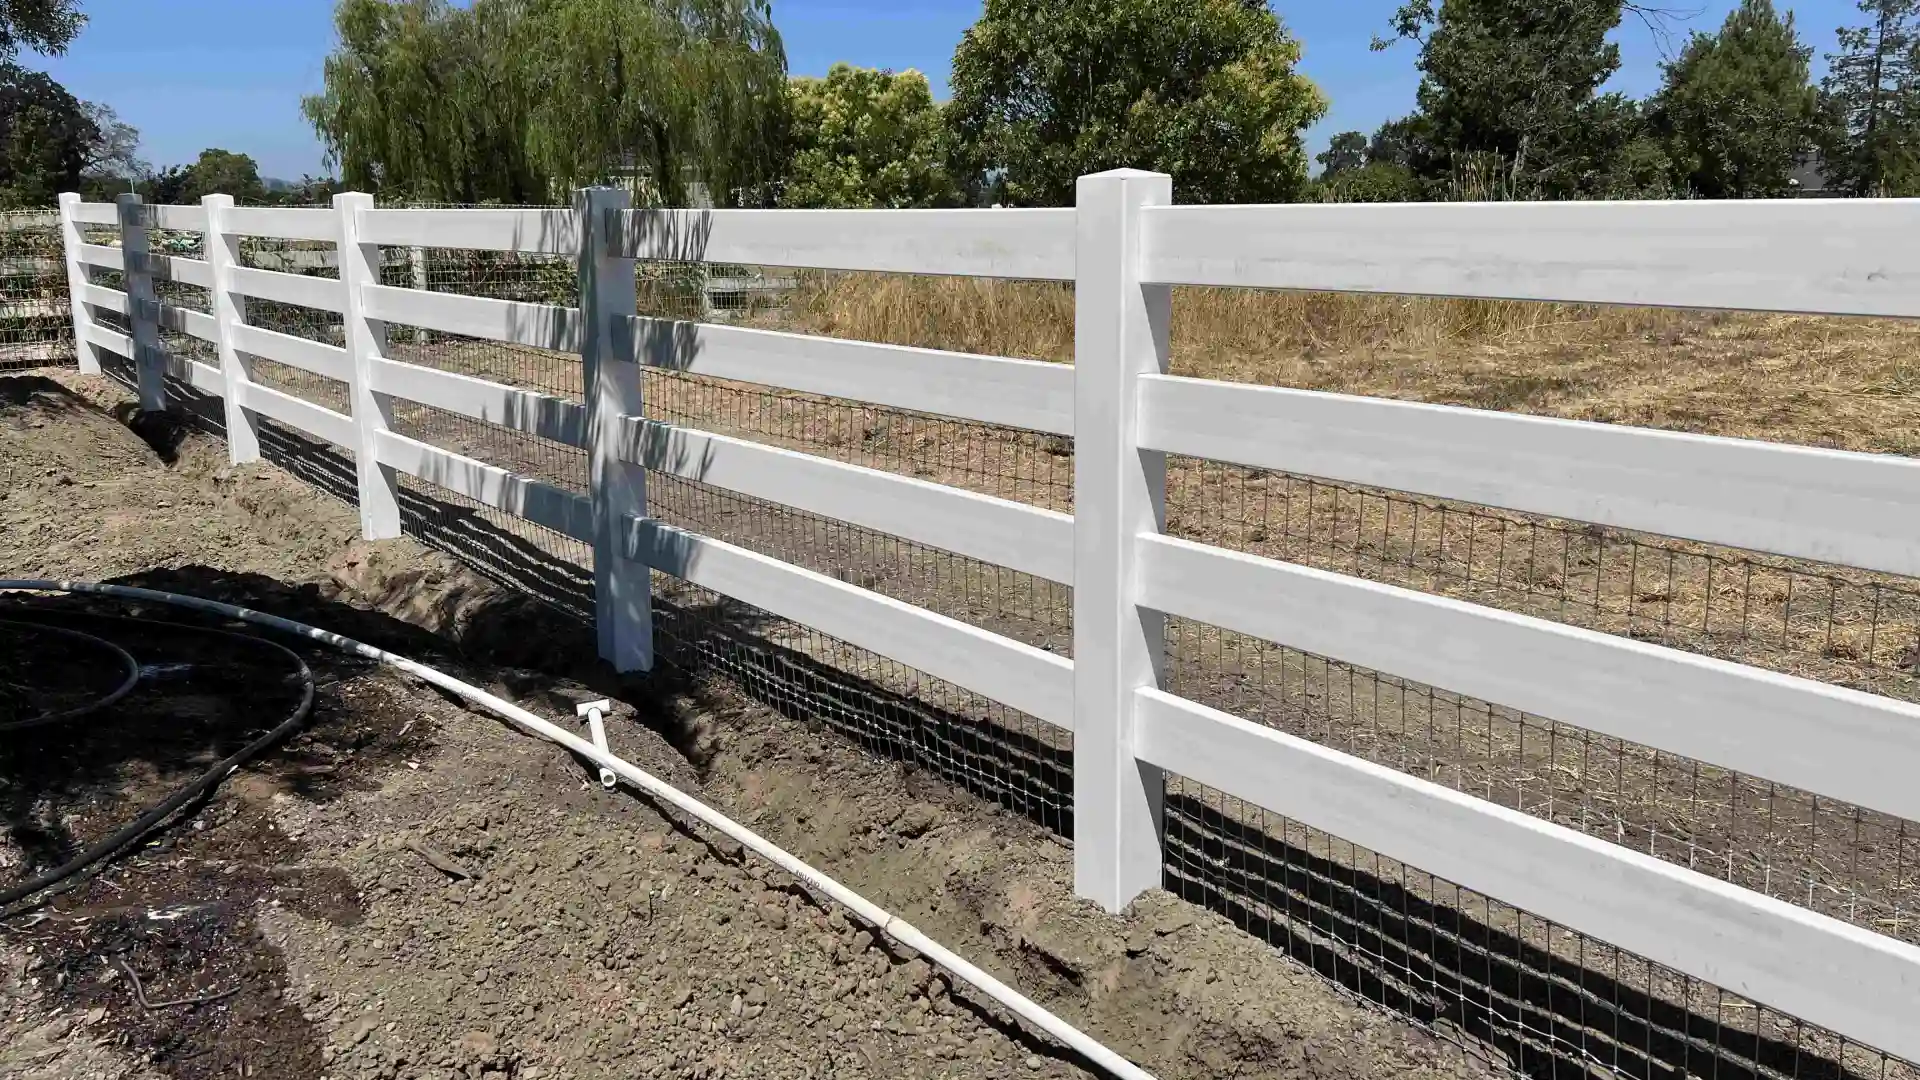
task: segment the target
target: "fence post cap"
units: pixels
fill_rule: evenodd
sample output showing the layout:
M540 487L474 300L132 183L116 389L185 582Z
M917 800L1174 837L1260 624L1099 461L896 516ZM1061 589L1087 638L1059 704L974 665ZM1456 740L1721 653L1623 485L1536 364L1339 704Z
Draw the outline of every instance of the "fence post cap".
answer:
M1084 174L1077 178L1077 182L1085 182L1091 180L1114 179L1129 179L1170 178L1170 174L1155 171L1130 168L1120 168L1089 174Z

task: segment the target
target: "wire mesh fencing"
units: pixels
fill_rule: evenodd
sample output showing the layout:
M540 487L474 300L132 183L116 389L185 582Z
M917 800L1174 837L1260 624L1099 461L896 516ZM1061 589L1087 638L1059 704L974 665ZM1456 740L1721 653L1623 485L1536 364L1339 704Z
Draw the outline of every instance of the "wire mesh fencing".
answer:
M0 372L74 361L73 326L61 228L57 213L44 211L0 212Z
M1361 997L1493 1050L1510 1068L1529 1074L1915 1077L1920 1069L1715 986L1177 776L1168 775L1169 889L1217 909ZM1168 532L1187 539L1913 701L1920 700L1920 589L1910 580L1265 470L1174 457L1168 464ZM1920 941L1915 909L1920 847L1914 823L1567 724L1182 618L1168 624L1168 690L1255 722L1909 943Z

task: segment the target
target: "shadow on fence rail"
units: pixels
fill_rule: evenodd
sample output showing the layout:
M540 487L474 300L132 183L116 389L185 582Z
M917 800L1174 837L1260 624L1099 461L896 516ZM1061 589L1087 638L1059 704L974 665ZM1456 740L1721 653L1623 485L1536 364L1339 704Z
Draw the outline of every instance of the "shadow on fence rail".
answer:
M1871 1080L1869 1074L1803 1044L1729 1027L1722 1020L1542 949L1515 933L1408 889L1384 875L1328 857L1267 828L1234 819L1190 795L1168 792L1164 820L1168 857L1164 885L1172 893L1224 916L1357 997L1409 1019L1484 1055L1491 1046L1515 1072L1543 1080L1612 1075L1644 1080L1705 1076L1720 1080ZM825 725L870 753L924 770L1065 838L1072 838L1071 752L978 717L900 693L775 641L769 630L783 620L724 597L689 588L686 596L654 597L657 657L676 684L717 673L754 701L796 720ZM403 487L402 510L407 535L460 559L482 574L582 619L582 633L591 637L592 571L509 532L472 509ZM358 496L352 456L263 419L259 429L264 458L350 505ZM224 437L221 401L168 379L168 400L202 431ZM110 355L106 373L131 386L131 365Z

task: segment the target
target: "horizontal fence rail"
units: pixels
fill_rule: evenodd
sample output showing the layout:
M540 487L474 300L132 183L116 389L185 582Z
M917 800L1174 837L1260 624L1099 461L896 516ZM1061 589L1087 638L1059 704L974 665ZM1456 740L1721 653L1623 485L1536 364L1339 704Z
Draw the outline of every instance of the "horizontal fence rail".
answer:
M1067 738L1077 892L1113 909L1164 879L1171 774L1307 826L1881 1051L1920 1061L1920 947L1662 859L1167 691L1167 620L1185 621L1468 699L1913 823L1920 818L1920 705L1381 581L1167 536L1167 455L1908 577L1920 574L1920 461L1902 458L1168 375L1172 285L1195 285L1920 317L1920 205L1909 201L1177 207L1165 177L1125 170L1081 179L1077 207L1045 210L831 211L633 210L619 191L586 192L572 209L377 210L366 195L340 195L332 209L238 208L217 195L195 208L61 202L75 336L83 366L103 353L130 358L147 393L161 373L225 402L232 460L253 460L256 414L350 451L367 538L399 536L397 476L411 478L589 549L602 657L624 668L653 663L654 573L890 660L1038 720L1024 755L1038 762ZM636 260L1072 281L1075 295L1074 366L640 315ZM640 388L681 375L752 386L771 403L809 399L994 426L1071 454L1073 514L650 416ZM680 499L697 490L1027 577L1071 600L1071 657L893 596L879 574L855 578L798 566L726 538L671 524L646 500L649 473ZM410 288L382 279L383 246L513 253L575 262L578 307L431 290L416 260ZM496 343L564 371L562 383L415 363L431 333ZM531 437L512 466L428 441L419 414ZM344 413L256 381L256 359L345 385ZM249 323L248 298L340 315L314 337ZM147 254L147 227L204 233L206 260ZM242 235L328 245L275 255L277 270L237 265ZM217 346L218 367L144 345L162 330ZM153 279L209 289L208 313L151 300ZM83 226L121 228L122 247L87 242ZM125 291L89 281L90 268L126 273Z
M489 507L498 508L578 540L592 540L592 512L586 498L542 482L515 475L509 471L384 430L376 438L381 462Z
M1073 370L1058 364L738 327L649 318L631 319L631 350L639 363L658 368L978 421L984 423L1063 435L1073 432Z
M1072 584L1073 518L1064 514L938 484L724 436L629 417L620 450L623 459L661 473L703 483L918 542L1064 584Z
M1070 660L915 606L755 552L657 522L628 518L625 522L627 557L648 566L778 615L815 626L823 632L1004 703L1058 727L1072 728L1072 665Z
M617 254L627 258L900 273L1072 281L1075 274L1076 217L1070 209L982 210L638 210L622 213L613 241Z
M212 270L207 262L178 256L169 256L154 259L154 272L156 280L165 280L205 288L212 288Z
M1163 536L1141 537L1139 603L1148 609L1185 617L1542 716L1916 820L1920 812L1920 707L1892 699L1479 605Z
M584 448L586 435L585 408L577 403L534 391L521 389L465 375L375 357L370 368L374 391L438 408L498 426L531 434L570 446Z
M1581 521L1912 576L1920 575L1920 460L1350 396L1154 375L1140 380L1140 445L1155 450Z
M305 307L335 313L345 313L347 303L344 283L337 279L314 277L234 265L230 271L230 288L234 293L248 297ZM206 281L211 286L211 276Z
M243 353L281 363L327 378L344 382L350 380L352 367L351 357L344 348L308 338L243 324L236 324L231 329L230 341L233 347Z
M1177 284L1877 316L1920 316L1920 248L1885 240L1920 233L1920 202L1910 199L1631 202L1547 202L1148 207L1142 214L1145 280Z
M577 308L512 301L370 284L362 291L367 318L485 339L563 352L579 352L582 317Z
M372 209L361 212L358 218L362 242L381 245L577 255L580 249L579 217L575 211L564 209Z

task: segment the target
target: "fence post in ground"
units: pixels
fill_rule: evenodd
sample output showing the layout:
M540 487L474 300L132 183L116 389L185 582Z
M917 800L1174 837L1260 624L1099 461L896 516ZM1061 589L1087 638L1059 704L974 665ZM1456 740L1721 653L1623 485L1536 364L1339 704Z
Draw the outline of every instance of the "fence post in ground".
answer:
M260 460L257 417L239 403L241 385L252 380L251 359L234 348L234 327L245 321L245 298L233 290L233 268L240 264L240 237L229 230L228 215L235 203L229 194L209 194L201 200L206 219L204 250L211 274L210 309L216 324L216 344L222 377L224 417L230 464L241 464Z
M165 410L164 372L165 360L159 337L159 307L153 279L153 267L149 247L149 233L141 197L133 193L123 193L116 197L123 264L123 279L128 299L128 316L137 384L139 408L144 411Z
M82 373L98 375L101 371L99 347L91 342L87 330L93 321L90 310L83 300L83 286L89 282L89 273L79 257L79 247L85 240L77 217L79 205L84 201L79 193L69 192L60 194L58 199L61 230L73 328L74 350L79 369Z
M599 654L619 671L652 670L651 568L625 558L620 523L623 515L647 516L645 470L622 460L617 451L624 417L643 415L643 383L630 322L636 312L635 260L615 251L619 214L630 207L629 193L619 188L592 188L579 191L574 202L579 218L579 292L583 321L581 337L590 490L593 514L596 620Z
M1138 376L1167 370L1170 288L1140 282L1141 207L1171 202L1170 176L1134 170L1117 170L1080 177L1077 183L1077 249L1075 343L1075 551L1073 604L1074 710L1074 847L1076 892L1114 912L1162 881L1162 774L1135 758L1132 717L1136 689L1157 685L1163 660L1164 617L1135 604L1136 537L1164 529L1165 455L1140 449L1135 438Z
M378 245L361 243L359 214L374 207L373 196L361 192L336 193L331 202L339 219L338 266L344 292L344 338L350 361L350 408L358 436L354 452L363 538L370 540L398 538L401 534L397 473L379 461L380 438L393 424L391 398L372 389L373 359L386 356L386 324L366 316L364 289L380 282L381 253Z

